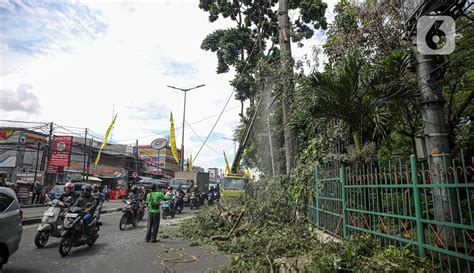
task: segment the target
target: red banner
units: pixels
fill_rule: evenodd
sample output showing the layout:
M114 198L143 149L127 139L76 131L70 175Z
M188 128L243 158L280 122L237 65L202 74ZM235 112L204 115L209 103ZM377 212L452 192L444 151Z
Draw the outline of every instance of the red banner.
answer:
M70 160L70 154L72 147L73 136L54 136L52 146L52 154L50 160L50 166L58 167L60 166L64 167L65 166L69 166Z

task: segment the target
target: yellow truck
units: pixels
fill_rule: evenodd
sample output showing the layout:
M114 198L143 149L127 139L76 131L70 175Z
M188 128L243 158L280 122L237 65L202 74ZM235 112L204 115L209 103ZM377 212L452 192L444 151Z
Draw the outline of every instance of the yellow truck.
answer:
M221 186L221 194L224 198L228 198L237 197L243 194L244 193L248 183L249 178L244 175L246 174L229 174L231 175L227 175L222 179Z

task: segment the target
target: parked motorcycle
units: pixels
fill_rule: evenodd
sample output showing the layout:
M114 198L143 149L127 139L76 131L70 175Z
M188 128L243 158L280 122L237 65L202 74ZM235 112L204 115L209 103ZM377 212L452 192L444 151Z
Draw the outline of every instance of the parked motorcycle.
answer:
M171 200L167 200L162 202L162 218L165 219L169 216L170 216L174 218L176 211L175 212L175 207L172 201Z
M184 201L183 199L184 197L182 193L178 191L175 196L176 204L176 209L178 213L182 213L182 212L184 208Z
M197 194L195 193L197 192L191 192L189 199L189 205L191 210L196 209L200 208L199 207L199 199Z
M59 246L59 253L63 256L67 256L73 247L75 247L87 244L90 247L94 245L99 236L99 228L102 224L99 222L100 216L100 211L102 204L98 205L93 214L93 218L89 226L90 231L88 235L86 235L83 226L83 217L87 214L82 207L71 207L64 217L64 222L62 236Z
M36 247L41 248L45 246L48 241L50 236L60 238L63 230L63 222L64 216L62 212L64 208L71 204L67 202L62 202L57 199L50 202L51 207L46 210L43 215L42 222L37 229L37 233L34 240Z
M139 206L139 204L137 204L138 200L134 200L128 199L128 200L124 202L129 206L122 209L122 214L121 218L119 222L119 228L120 230L124 230L126 226L127 225L132 224L133 227L137 227L139 219L138 208L136 215L134 212L134 207Z

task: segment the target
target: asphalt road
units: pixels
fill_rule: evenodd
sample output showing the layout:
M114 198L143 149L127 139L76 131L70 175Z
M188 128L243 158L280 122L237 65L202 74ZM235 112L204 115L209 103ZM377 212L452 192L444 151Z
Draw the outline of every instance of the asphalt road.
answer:
M47 245L42 249L37 249L33 243L37 225L25 226L19 251L14 254L3 268L2 273L62 272L99 272L103 273L116 272L195 272L214 271L226 267L229 263L228 258L209 247L190 247L188 242L173 236L173 232L184 218L192 217L192 213L188 209L174 219L161 220L159 237L160 243L146 243L144 239L146 230L146 217L134 228L130 226L123 231L119 230L118 225L121 214L120 212L101 215L102 226L99 234L99 238L93 247L83 246L73 248L68 257L61 257L58 250L59 238L51 238Z

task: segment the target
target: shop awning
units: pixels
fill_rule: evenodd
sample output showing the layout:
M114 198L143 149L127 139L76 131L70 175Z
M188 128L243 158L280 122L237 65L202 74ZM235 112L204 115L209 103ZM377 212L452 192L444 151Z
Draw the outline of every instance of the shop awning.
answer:
M88 181L94 183L99 183L103 181L99 178L94 176L89 176L88 179ZM82 176L82 180L84 181L86 180L86 176Z

